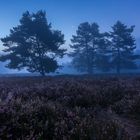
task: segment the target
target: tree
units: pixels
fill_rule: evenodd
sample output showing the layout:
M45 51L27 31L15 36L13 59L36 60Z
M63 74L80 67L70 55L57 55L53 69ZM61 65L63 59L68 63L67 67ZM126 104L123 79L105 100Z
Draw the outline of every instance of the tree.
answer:
M43 11L39 11L36 13L30 14L27 10L23 15L20 21L20 25L17 26L10 30L10 35L3 38L1 40L6 48L3 51L6 53L0 57L1 62L2 61L7 61L8 59L8 63L7 67L11 69L19 69L25 68L30 72L38 72L42 75L44 76L45 74L50 72L54 72L59 66L57 62L57 57L63 57L64 53L67 50L59 48L64 44L64 36L61 32L57 30L53 30L50 23L48 23L46 17L46 13Z
M111 41L109 39L109 33L103 33L98 45L99 45L97 53L96 62L96 67L103 72L108 72L111 68L111 60L110 62L111 58Z
M136 65L133 60L137 59L136 58L135 54L134 56L134 51L136 48L135 44L135 40L132 34L134 30L134 26L128 27L119 21L112 27L113 31L111 32L112 44L112 65L115 69L116 67L117 74L120 74L121 69L132 69L136 68Z
M90 24L87 22L80 24L77 31L77 36L74 36L73 34L73 39L71 39L71 41L73 45L70 45L70 46L74 51L70 54L73 58L73 64L75 68L76 68L80 71L85 72L85 71L89 73L89 74L92 73L92 66L91 62L92 64L90 53L89 51L90 47L89 43L91 42L90 28Z
M74 67L76 67L79 71L86 72L89 74L93 74L94 69L98 66L99 68L99 65L97 65L97 62L99 62L99 59L97 60L97 56L99 58L99 47L101 51L100 45L105 45L106 43L104 37L106 34L103 33L103 34L100 33L98 24L96 23L89 24L88 22L84 22L86 23L81 23L78 28L77 33L76 31L77 35L75 37L74 34L72 40L71 38L72 45L69 46L73 49L73 53L72 51L71 56L73 56L73 62ZM104 60L102 59L100 59L100 60ZM104 49L105 51L105 48Z

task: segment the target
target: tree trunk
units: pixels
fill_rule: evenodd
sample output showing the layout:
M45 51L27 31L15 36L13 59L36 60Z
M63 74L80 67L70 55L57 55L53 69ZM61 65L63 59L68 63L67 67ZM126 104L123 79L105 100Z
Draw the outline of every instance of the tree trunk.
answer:
M43 55L40 48L39 40L37 40L37 48L39 56L40 66L40 72L41 76L44 76L42 77L46 76L45 73L43 66L44 65L42 61Z
M89 66L88 70L88 74L91 75L93 74L93 70L91 66Z
M118 51L117 66L117 75L120 75L120 68L121 70L120 65L120 49L119 46L117 51Z
M120 75L120 65L118 63L117 68L117 75Z
M90 55L90 52L88 44L86 42L86 53L87 57L86 55L87 59L87 73L90 75L94 74L93 73L92 61L91 63L92 59Z
M41 71L40 73L42 77L45 77L46 75L44 71Z

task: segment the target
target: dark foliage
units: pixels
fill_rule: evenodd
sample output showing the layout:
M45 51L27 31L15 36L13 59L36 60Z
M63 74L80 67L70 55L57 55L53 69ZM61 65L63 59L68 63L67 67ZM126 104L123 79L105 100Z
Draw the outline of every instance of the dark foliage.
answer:
M3 43L3 44L6 48L4 50L5 54L0 57L1 62L2 61L8 61L8 63L7 67L11 69L19 69L26 68L28 71L33 72L38 72L42 75L45 75L46 73L53 72L59 67L57 63L56 56L62 57L63 56L65 51L64 49L60 49L60 46L64 44L64 36L61 32L57 30L53 30L51 27L51 24L48 23L46 17L46 13L42 11L38 11L37 13L30 14L27 10L23 15L20 21L20 25L17 26L10 30L10 35L5 37L1 39Z
M57 140L61 139L64 140L94 140L92 139L101 140L129 140L131 139L136 140L139 138L139 134L140 130L138 126L140 126L140 109L139 111L140 105L140 86L140 78L107 78L89 77L85 76L81 77L72 77L61 76L63 77L58 77L50 78L52 77L40 78L35 77L33 78L1 78L0 81L0 139L8 140L11 139L17 140L18 139L27 140L31 139L40 140L40 139Z
M135 59L137 59L137 57L138 56L134 55L134 51L136 48L135 42L135 38L132 35L132 34L134 30L134 26L128 27L124 24L119 21L112 27L113 31L111 32L112 44L112 65L116 70L118 74L120 73L121 69L136 69L137 67L135 63L134 62Z
M72 45L69 46L73 49L73 52L69 54L73 57L73 63L74 67L80 71L86 72L89 74L93 74L95 68L98 68L104 71L108 70L109 68L109 58L108 53L109 41L107 38L108 34L106 33L100 33L98 24L97 23L93 23L91 24L87 22L80 24L76 33L76 36L73 36L72 40L71 38Z
M87 22L83 23L80 24L77 31L75 36L73 36L71 40L72 44L72 45L69 46L73 49L73 52L69 54L73 57L72 65L76 67L75 68L81 71L85 72L89 74L93 74L94 69L100 70L104 72L106 72L110 70L116 70L117 74L120 74L121 70L128 69L136 69L137 67L134 60L139 59L140 57L139 55L135 55L134 51L136 48L135 39L132 34L134 30L134 26L128 27L124 24L119 21L112 27L113 32L107 33L100 33L99 27L97 23L93 23L91 24Z

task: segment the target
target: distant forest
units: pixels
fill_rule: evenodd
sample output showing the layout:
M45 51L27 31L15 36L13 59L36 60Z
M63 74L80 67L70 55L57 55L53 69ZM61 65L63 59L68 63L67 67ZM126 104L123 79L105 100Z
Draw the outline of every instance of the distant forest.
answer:
M48 22L45 11L41 10L35 13L31 13L27 11L23 14L19 25L15 27L10 30L10 34L3 38L1 40L5 49L0 57L0 61L9 63L5 66L11 69L16 69L20 70L24 68L28 71L33 73L35 72L39 73L44 77L47 73L54 72L60 67L57 58L62 58L66 55L72 58L72 64L78 71L87 73L88 74L95 74L96 69L100 70L104 72L108 72L114 69L118 75L120 74L122 69L137 69L138 67L134 61L140 59L140 55L134 53L136 47L136 42L133 33L135 26L131 26L129 27L120 21L118 21L112 26L112 30L109 32L100 32L100 28L98 24L94 22L93 23L85 22L79 25L75 35L72 36L71 41L70 48L74 51L69 52L67 48L62 47L65 43L64 35L61 31L53 29L51 23Z

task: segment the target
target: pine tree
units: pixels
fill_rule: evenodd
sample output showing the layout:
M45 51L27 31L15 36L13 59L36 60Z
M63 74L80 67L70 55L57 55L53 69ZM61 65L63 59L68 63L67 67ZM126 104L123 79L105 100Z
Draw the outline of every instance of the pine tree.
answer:
M134 61L136 58L134 54L134 50L136 49L135 42L135 40L132 34L134 30L134 26L128 27L124 24L119 21L112 27L113 31L111 32L112 44L112 65L116 70L117 74L120 74L122 68L123 69L132 69L136 68L136 63L135 65Z
M101 69L102 70L105 68L101 66L101 63L105 64L106 62L106 66L107 68L108 59L100 58L103 57L106 55L107 41L105 38L106 34L104 33L100 33L98 24L96 23L88 24L90 23L86 22L80 24L76 33L78 34L71 39L72 45L69 46L73 49L73 53L72 51L71 56L73 56L73 64L79 71L86 72L89 74L93 74L94 70L97 68ZM101 50L105 49L104 50L104 51Z
M5 47L4 52L6 53L0 57L1 62L2 61L8 61L8 63L7 67L11 69L19 69L25 68L30 72L38 72L42 75L45 75L46 73L53 72L59 67L57 62L56 57L63 57L65 51L64 49L60 49L61 45L64 44L64 36L61 32L57 30L53 30L51 27L51 24L47 22L46 15L47 14L43 11L39 11L36 13L30 14L27 10L23 15L20 21L20 25L19 25L11 30L10 31L10 35L5 37L5 38L0 39Z

